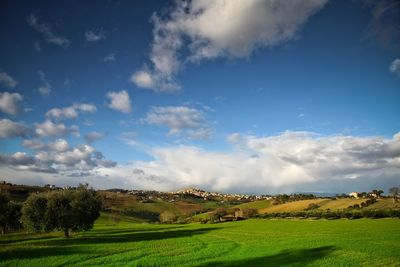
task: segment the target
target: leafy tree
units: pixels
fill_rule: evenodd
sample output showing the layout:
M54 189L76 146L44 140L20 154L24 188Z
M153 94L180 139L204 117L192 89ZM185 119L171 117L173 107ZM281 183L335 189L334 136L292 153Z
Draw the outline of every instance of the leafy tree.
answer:
M90 188L89 190L87 185L81 185L76 189L71 189L51 192L46 194L34 194L30 196L24 204L22 211L23 215L22 220L24 224L28 229L36 231L45 231L60 230L64 232L65 237L69 237L69 231L84 231L92 228L95 220L100 216L101 202L100 198L96 196L96 192Z
M0 193L0 223L2 234L6 233L8 229L16 229L20 228L20 224L19 220L21 215L21 204L18 203L10 200L7 194Z
M382 190L374 189L374 191L373 189L371 193L375 194L375 195L379 197L385 192Z
M389 193L393 196L393 203L398 202L398 199L397 198L399 194L400 188L398 187L393 187L389 189Z
M51 227L47 227L48 223L46 214L47 210L47 195L44 193L38 193L34 194L31 194L24 203L22 207L22 214L21 221L25 228L32 231L47 231Z

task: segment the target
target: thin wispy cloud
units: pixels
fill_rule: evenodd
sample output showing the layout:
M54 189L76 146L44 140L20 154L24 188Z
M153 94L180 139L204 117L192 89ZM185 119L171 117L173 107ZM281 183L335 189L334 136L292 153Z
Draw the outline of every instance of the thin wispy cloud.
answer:
M167 106L163 107L162 106L158 107L152 107L151 110L147 113L146 117L141 120L144 123L161 126L167 127L169 130L168 135L177 135L183 133L191 138L196 139L209 139L212 135L212 131L209 127L206 121L205 117L204 112L195 108L184 106Z
M40 71L39 69L38 74L42 83L38 88L38 92L43 96L47 96L50 95L51 91L52 91L52 87L50 83L48 82L46 78L46 74L41 70Z
M391 72L398 77L400 77L400 59L396 58L398 59L394 59L391 63L389 67L389 71Z
M102 29L98 29L96 30L92 30L86 31L84 35L87 42L98 42L106 39L106 32Z
M38 17L34 14L30 14L27 18L28 23L33 29L42 34L43 37L46 42L49 43L65 48L68 48L71 42L68 38L65 37L60 35L56 35L51 28L49 24L44 22L40 22Z
M104 57L103 61L106 62L111 62L116 60L116 53L112 53L108 54Z
M86 134L85 133L84 139L85 137L86 142L91 143L98 141L104 138L106 134L98 132L94 131L95 132L90 132Z
M6 87L9 88L13 88L17 86L18 82L18 81L5 72L0 72L0 86Z

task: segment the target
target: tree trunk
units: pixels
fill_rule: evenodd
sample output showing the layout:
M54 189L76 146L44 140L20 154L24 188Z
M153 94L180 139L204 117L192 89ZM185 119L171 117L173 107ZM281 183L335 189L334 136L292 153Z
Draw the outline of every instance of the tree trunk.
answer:
M2 235L6 234L6 225L2 225Z
M65 237L69 237L69 231L68 227L65 227L64 231L64 235Z

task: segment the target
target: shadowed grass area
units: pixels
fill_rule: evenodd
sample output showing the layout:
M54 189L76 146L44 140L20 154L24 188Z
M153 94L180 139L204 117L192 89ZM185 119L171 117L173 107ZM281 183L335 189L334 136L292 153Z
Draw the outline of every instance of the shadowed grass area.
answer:
M219 261L207 263L208 264L198 265L198 267L219 266L223 267L256 266L280 266L294 264L304 266L316 260L324 257L328 255L334 251L336 247L330 246L321 247L309 249L285 250L279 253L274 255L258 257L240 260L232 261Z
M91 231L73 234L71 238L63 238L61 233L37 234L27 234L23 233L9 234L0 238L0 266L153 266L306 266L358 266L362 265L385 266L400 266L400 257L398 252L400 248L400 219L383 219L337 220L333 221L323 220L314 221L310 220L251 220L210 225L194 224L176 225L139 224L123 220L114 226L108 226L102 216Z

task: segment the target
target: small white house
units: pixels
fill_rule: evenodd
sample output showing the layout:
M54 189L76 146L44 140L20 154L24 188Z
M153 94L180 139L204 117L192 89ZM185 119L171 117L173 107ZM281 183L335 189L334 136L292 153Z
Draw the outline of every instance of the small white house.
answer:
M349 192L349 197L352 197L358 199L359 197L359 193L357 192L351 192L350 194Z

